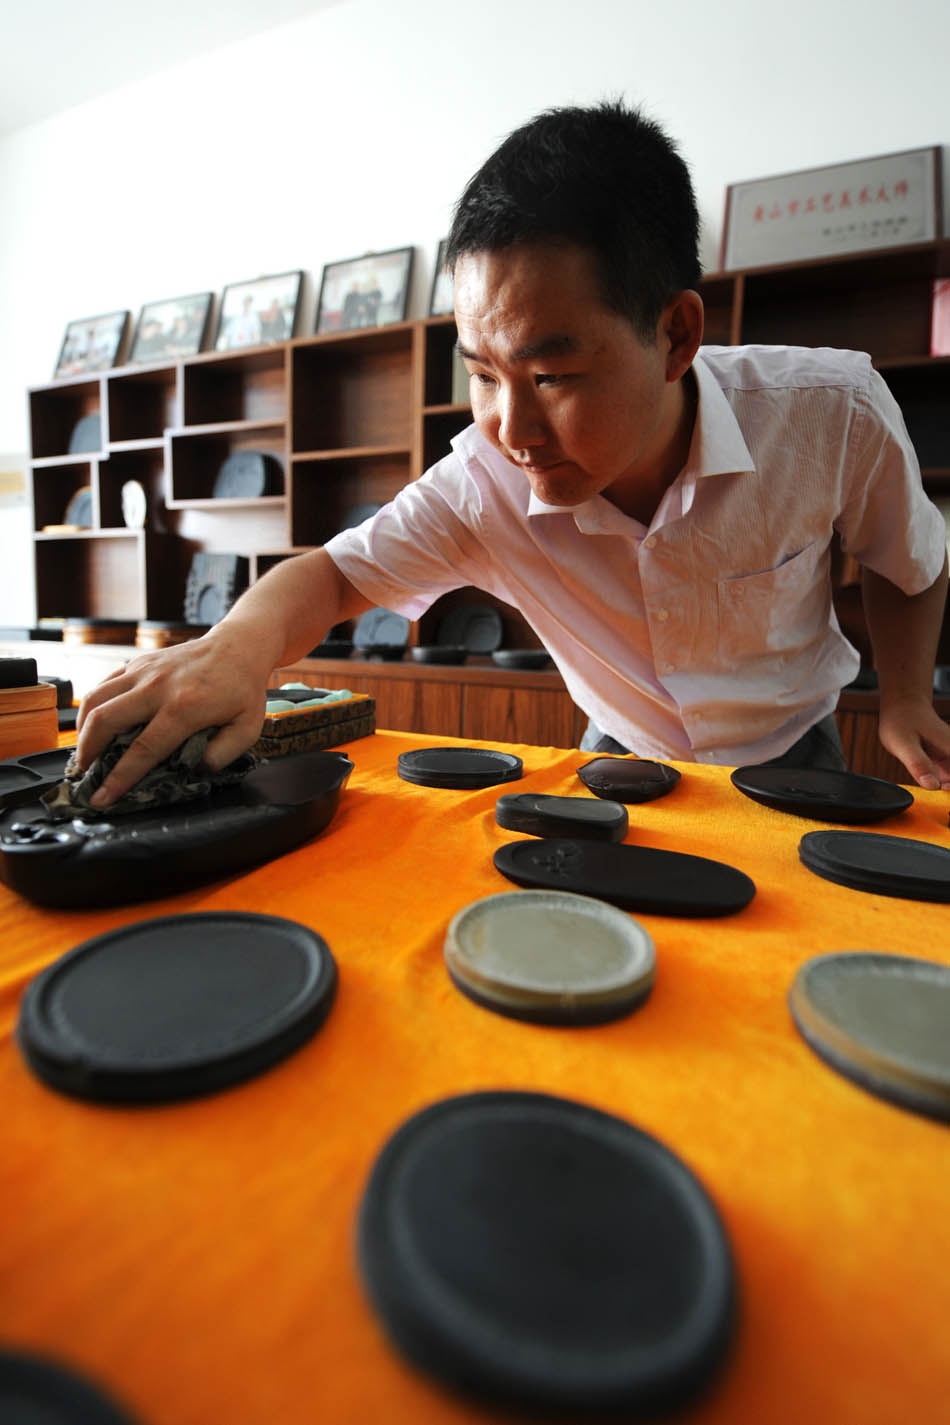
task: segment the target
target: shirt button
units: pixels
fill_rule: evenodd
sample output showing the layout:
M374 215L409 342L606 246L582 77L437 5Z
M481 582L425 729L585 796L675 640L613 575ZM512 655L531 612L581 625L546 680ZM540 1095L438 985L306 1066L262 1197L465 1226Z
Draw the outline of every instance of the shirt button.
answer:
M668 664L663 666L662 671L665 675L672 674L676 671L675 665Z
M669 616L669 612L666 608L662 608L657 611L657 619L664 622L668 620Z
M644 541L645 547L652 550L656 544L656 536L648 536Z
M733 596L738 599L744 598L744 587L740 584L733 585Z

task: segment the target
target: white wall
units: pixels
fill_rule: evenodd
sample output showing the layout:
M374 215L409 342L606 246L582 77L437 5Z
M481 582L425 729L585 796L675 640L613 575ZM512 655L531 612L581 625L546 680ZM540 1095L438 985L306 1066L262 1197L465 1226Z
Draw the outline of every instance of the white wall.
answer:
M485 0L464 8L433 0L352 0L241 42L12 134L0 148L0 450L26 451L25 387L49 380L67 320L126 307L135 315L142 303L301 266L318 286L322 264L371 250L416 244L417 268L409 315L424 315L434 254L460 187L502 135L544 106L621 95L642 106L677 138L693 172L704 223L704 260L716 267L725 186L746 178L935 143L950 145L950 86L946 81L946 0L689 0ZM308 281L305 316L312 323L313 287Z

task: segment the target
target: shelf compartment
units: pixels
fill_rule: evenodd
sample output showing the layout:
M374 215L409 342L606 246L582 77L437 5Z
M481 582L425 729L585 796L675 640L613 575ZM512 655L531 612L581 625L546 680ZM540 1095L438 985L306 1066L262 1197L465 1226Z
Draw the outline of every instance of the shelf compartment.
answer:
M136 481L143 487L146 497L146 529L161 531L164 526L163 519L165 484L165 442L127 443L123 448L112 447L109 458L99 464L99 490L101 523L105 527L126 528L122 507L122 486L129 481Z
M109 617L125 619L173 617L169 562L175 555L161 536L147 537L144 531L103 531L94 536L38 539L35 546L37 581L37 617Z
M312 546L306 546L289 549L260 551L254 555L251 561L251 581L253 582L260 578L278 565L303 553L312 552Z
M80 420L92 415L103 416L102 385L100 378L74 378L56 385L34 388L29 393L29 408L31 451L34 462L45 458L67 456L73 431ZM108 440L106 424L102 422L100 451Z
M448 406L441 410L429 410L423 418L422 439L422 469L426 470L449 453L451 439L472 423L472 413L467 407L457 406Z
M950 259L950 244L945 242L846 259L834 258L745 273L741 341L852 348L890 357L921 356L929 352L930 342L933 280L946 273Z
M286 494L286 443L284 427L281 423L243 422L201 431L170 431L166 437L168 481L166 503L170 509L198 502L221 510L248 503L260 506L265 502L282 501ZM268 495L251 501L214 498L213 489L219 470L229 456L239 452L260 452L279 461L281 488Z
M424 384L423 401L426 406L441 406L453 404L455 400L453 392L457 390L455 374L456 363L461 361L455 351L457 329L453 316L431 318L425 324Z
M361 505L386 503L410 480L409 457L383 453L333 459L293 459L291 466L291 542L296 547L321 545L347 525L349 512Z
M287 378L286 345L258 348L240 354L218 355L211 353L191 359L182 366L182 422L188 427L229 422L264 421L284 421L287 413Z
M66 510L72 498L82 489L88 487L92 492L92 529L101 523L99 515L98 460L86 458L60 462L34 463L31 474L34 528L39 534L45 526L66 524Z
M178 367L173 365L129 371L106 377L106 393L110 445L162 438L166 429L181 424L178 373Z
M294 417L293 451L310 452L356 447L409 447L411 443L413 393L413 332L407 325L294 344L291 349L291 382Z
M923 365L885 365L881 371L901 409L921 466L936 472L950 466L950 362L936 360Z
M735 278L719 274L711 274L702 279L698 289L704 305L704 328L703 343L710 345L732 345L735 341L737 294L737 282Z

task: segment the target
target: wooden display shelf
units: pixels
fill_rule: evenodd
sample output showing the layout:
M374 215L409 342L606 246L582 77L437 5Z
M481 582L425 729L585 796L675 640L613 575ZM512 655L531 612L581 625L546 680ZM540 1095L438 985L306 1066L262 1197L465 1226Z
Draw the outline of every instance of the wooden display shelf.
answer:
M409 458L412 448L407 444L377 445L355 446L307 451L295 451L290 455L293 464L338 461L358 461L364 459L374 459L391 456Z

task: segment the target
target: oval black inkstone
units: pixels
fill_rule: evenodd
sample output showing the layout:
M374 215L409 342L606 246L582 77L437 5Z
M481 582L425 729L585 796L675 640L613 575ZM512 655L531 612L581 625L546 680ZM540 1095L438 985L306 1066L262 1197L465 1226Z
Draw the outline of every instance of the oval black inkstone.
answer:
M597 796L625 803L640 803L659 798L671 792L680 780L681 773L676 769L660 762L643 759L601 756L579 768L578 775L587 787Z

